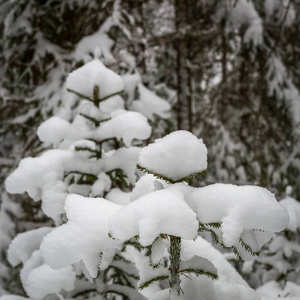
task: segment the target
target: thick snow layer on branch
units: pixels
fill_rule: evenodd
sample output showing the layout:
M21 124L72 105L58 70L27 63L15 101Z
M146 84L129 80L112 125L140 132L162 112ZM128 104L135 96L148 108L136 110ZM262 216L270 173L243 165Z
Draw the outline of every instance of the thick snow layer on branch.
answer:
M74 194L68 196L65 206L68 222L53 231L44 238L41 246L41 250L46 263L55 269L58 269L80 261L82 260L91 276L96 278L99 266L101 260L100 253L104 250L118 247L121 243L119 241L111 239L108 235L109 231L107 223L108 218L119 210L121 206L110 202L102 198L87 198Z
M171 107L169 103L148 89L141 83L139 85L138 83L139 100L133 101L132 105L129 108L133 110L141 113L145 116L152 121L154 121L154 115L156 115L162 118L169 118L170 116L170 109Z
M21 263L25 263L29 258L35 250L39 249L41 242L45 235L52 231L54 229L50 227L41 227L41 228L33 230L18 234L13 240L10 245L7 253L10 264L15 267Z
M262 38L263 28L262 21L251 0L240 0L235 2L232 12L233 21L236 26L241 26L244 24L248 25L245 35L244 39L246 43L252 42L256 46L262 44Z
M89 117L89 118L99 122L103 120L106 120L110 118L110 114L101 110L97 107L91 102L86 100L83 100L82 103L78 109L78 113L83 116ZM106 100L106 101L102 101L104 102L108 101L109 99Z
M83 37L77 45L76 48L75 53L75 57L78 61L79 60L83 59L88 53L92 53L95 49L101 45L101 51L103 55L105 63L112 63L116 62L111 52L111 48L112 48L114 44L114 40L110 39L108 35L100 28L98 31L88 36Z
M36 250L32 255L29 260L27 260L20 274L22 284L28 296L32 299L44 299L47 295L54 294L59 294L62 290L69 291L74 289L75 276L75 272L71 266L66 267L59 270L54 270L44 263L41 254L40 250Z
M135 186L132 191L130 197L132 201L133 201L144 195L154 191L157 190L164 189L162 188L166 188L169 186L162 180L157 179L151 174L145 174L136 182Z
M111 97L106 100L101 102L100 105L100 110L106 113L111 113L117 110L124 110L125 108L124 101L120 95L116 95L112 97Z
M264 297L262 298L266 300L269 299L290 299L297 300L299 299L300 291L300 286L292 282L288 281L286 283L283 289L282 285L278 282L274 281L270 281L257 289L258 294ZM285 297L288 295L290 297Z
M252 300L261 300L260 296L252 289L244 285L227 283L225 284L220 284L202 275L201 276L188 278L183 276L181 282L181 288L183 292L180 296L176 296L171 299L174 300L195 300L193 299L202 300L239 300L243 299ZM165 289L156 293L149 298L149 300L169 300L170 296L169 289Z
M133 186L136 180L136 165L141 148L137 147L133 147L127 148L123 147L113 151L111 151L105 154L103 158L103 162L105 171L108 172L118 168L122 169L125 173L129 181Z
M70 90L85 96L91 99L94 99L94 88L96 85L99 89L98 95L98 99L102 99L114 94L122 92L124 88L124 86L122 78L111 70L105 67L101 61L96 59L70 73L67 79L66 87Z
M203 172L207 167L207 149L201 138L200 140L190 132L181 130L173 132L163 138L157 140L153 143L142 149L138 162L141 167L152 173L160 175L174 181L182 179L192 174Z
M276 14L276 19L278 19L278 23L282 23L282 25L287 26L291 26L295 20L296 14L294 3L288 0L265 0L264 2L264 6L267 17L273 19Z
M289 241L286 237L282 236L276 236L271 242L269 245L269 250L274 253L279 252L283 253L284 256L288 258L292 256L293 252L297 252L300 253L300 245L294 241ZM278 261L276 262L279 264L282 262Z
M111 114L112 119L104 123L98 128L97 132L99 135L99 137L103 136L106 138L110 138L115 137L118 139L123 139L125 146L129 147L133 139L141 139L143 140L149 138L151 133L151 128L149 124L148 126L147 120L144 116L139 113L135 112L130 112L122 110L118 110Z
M244 285L228 283L224 284L219 284L216 282L209 279L202 275L198 277L194 278L191 280L182 276L182 282L181 287L184 293L183 297L177 299L181 300L181 298L184 300L196 299L207 300L239 300L243 299L252 300L260 300L260 298L253 289Z
M64 205L67 194L76 186L71 186L67 187L64 177L67 172L78 171L84 174L90 174L97 176L101 173L119 169L123 170L126 176L124 180L133 185L136 179L135 170L140 148L136 147L122 148L115 151L109 152L104 155L102 160L90 160L84 157L78 152L63 150L49 150L39 157L22 159L19 166L5 181L7 191L11 193L22 193L27 192L34 201L42 200L42 208L45 214L59 223L60 215L64 213ZM99 182L97 182L94 187L79 185L77 191L80 194L87 195L91 192L93 194L99 192Z
M234 268L225 258L223 254L215 248L206 240L199 236L196 240L182 240L181 260L185 261L191 259L195 255L202 257L212 262L215 267L216 267L218 276L217 282L221 284L232 283L240 284L241 285L248 286L248 285L241 276Z
M184 201L184 195L179 191L168 189L164 190L159 190L148 194L141 197L123 208L110 218L110 231L113 237L122 240L126 240L134 236L139 235L140 237L140 243L145 246L150 245L160 233L167 234L189 239L193 239L197 236L198 224L195 213L190 208Z
M103 123L98 128L89 130L81 130L76 128L68 122L57 117L53 117L44 122L38 129L38 135L41 141L52 143L56 147L64 140L76 141L84 139L91 139L100 141L113 138L115 137L120 140L123 139L125 145L129 147L133 139L141 139L143 140L149 138L151 132L151 128L144 116L136 112L130 112L123 110L117 110L111 114L111 119Z
M284 230L288 224L289 217L284 207L277 202L273 194L264 188L252 186L238 186L226 184L215 184L194 190L189 197L188 202L192 208L196 211L198 219L202 223L222 222L221 228L223 243L229 247L235 245L238 241L242 234L246 235L245 238L250 245L249 246L259 249L266 240L272 236L266 236L260 230L268 232L278 232ZM248 231L256 228L258 231Z
M56 147L65 139L75 141L83 139L89 137L89 132L80 130L74 127L68 122L58 117L51 117L40 125L37 130L37 134L39 138L42 142L50 142Z
M26 158L21 161L18 167L5 181L5 185L8 192L15 194L27 192L34 201L42 200L42 208L45 214L57 221L60 214L64 213L64 202L67 195L67 187L65 182L63 182L64 172L79 170L84 173L98 174L103 166L101 162L90 161L83 158L82 156L75 152L63 150L49 150L39 157L33 158ZM76 162L76 166L74 166L74 162Z
M291 231L295 232L298 230L296 229L300 227L300 203L296 200L290 197L286 197L286 198L282 200L279 202L281 205L285 207L289 215L290 219L287 229L291 230Z

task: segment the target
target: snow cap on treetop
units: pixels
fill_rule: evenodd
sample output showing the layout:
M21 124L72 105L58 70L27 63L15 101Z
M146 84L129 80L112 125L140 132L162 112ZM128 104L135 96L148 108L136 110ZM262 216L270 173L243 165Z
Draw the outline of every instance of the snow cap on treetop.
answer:
M94 89L96 85L99 88L98 97L100 100L112 95L120 93L124 90L124 84L122 78L111 70L105 67L101 61L96 59L70 73L67 79L66 85L67 89L71 91L93 100L94 96Z
M138 161L139 168L144 169L149 172L170 182L176 182L191 178L196 174L198 174L206 170L207 166L207 149L202 139L198 139L195 135L187 131L179 130L181 131L175 131L160 139L155 140L155 142L142 149Z

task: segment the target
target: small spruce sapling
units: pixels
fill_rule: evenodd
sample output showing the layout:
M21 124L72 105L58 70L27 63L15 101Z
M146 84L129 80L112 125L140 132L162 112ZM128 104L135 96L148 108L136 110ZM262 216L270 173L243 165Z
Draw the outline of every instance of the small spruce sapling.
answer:
M84 196L93 197L95 206L105 194L111 201L122 202L127 201L127 194L136 181L135 168L138 157L140 140L149 138L151 131L146 118L139 113L124 110L124 101L119 95L124 91L123 78L104 66L98 58L73 71L67 78L66 87L74 101L78 103L78 111L73 120L67 121L59 117L53 117L44 122L38 129L38 134L41 141L54 148L44 152L41 156L22 160L19 166L6 180L6 188L11 193L22 193L26 191L33 200L37 201L41 200L44 213L58 225L64 223L66 218L65 211L65 201L68 195L75 194L80 204L84 205ZM60 294L63 288L71 294L78 289L77 284L83 284L87 286L79 292L83 294L120 294L125 300L136 291L137 271L117 248L107 253L97 252L94 268L90 267L91 263L88 259L83 260L86 266L69 264L65 272L57 270L50 274L39 274L40 265L27 271L27 275L22 271L22 284L29 297L41 299L50 294ZM8 251L8 256L11 264L15 266L21 263L25 266L32 258L35 252L35 256L42 266L46 266L40 254L40 242L45 235L54 229L48 227L40 230L31 231L18 235L12 243ZM31 274L36 274L38 279L41 283L38 287L32 288L28 278L33 278ZM98 272L98 266L103 255L106 256L106 265L99 276ZM49 285L50 279L61 274L61 285L54 281ZM32 247L28 250L25 243L28 238L32 240ZM88 280L92 281L90 276L98 278L91 285L87 284ZM75 282L75 272L80 278ZM89 215L85 214L85 218L92 219ZM142 295L138 295L136 299L142 299ZM27 259L22 259L24 252Z

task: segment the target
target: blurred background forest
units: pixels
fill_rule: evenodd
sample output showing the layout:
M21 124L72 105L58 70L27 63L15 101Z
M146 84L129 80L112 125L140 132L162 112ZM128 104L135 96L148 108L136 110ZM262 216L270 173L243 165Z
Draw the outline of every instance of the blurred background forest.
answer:
M170 116L155 114L151 115L149 121L153 128L151 141L177 129L189 130L203 139L208 149L208 171L201 181L192 183L199 186L209 183L221 182L226 183L260 185L275 193L278 200L283 199L287 194L296 199L300 199L300 93L300 0L143 0L20 0L16 1L0 0L0 7L0 178L1 182L0 241L0 291L18 289L10 283L16 274L6 261L6 250L12 238L19 232L51 223L41 212L38 204L23 195L12 196L5 193L4 180L24 157L36 156L45 149L36 134L37 127L49 117L61 113L65 79L70 72L92 59L95 48L100 47L104 64L122 76L124 81L141 83L159 97L167 101L171 108ZM139 98L140 89L125 91L126 107L132 106L132 101Z

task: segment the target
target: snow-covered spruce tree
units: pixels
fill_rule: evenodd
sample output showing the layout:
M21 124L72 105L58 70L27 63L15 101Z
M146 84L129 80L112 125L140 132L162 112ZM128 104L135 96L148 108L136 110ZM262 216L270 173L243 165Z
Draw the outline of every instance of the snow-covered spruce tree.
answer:
M62 224L66 218L65 213L65 198L72 193L82 206L83 221L93 222L95 229L105 230L97 225L99 219L106 218L106 209L94 219L92 214L84 205L84 196L92 197L95 209L102 203L100 197L104 196L111 201L123 204L129 202L127 193L135 183L135 168L140 150L140 140L149 138L151 131L146 118L139 113L124 110L124 100L118 95L124 91L123 81L121 77L104 66L97 58L72 72L67 78L66 87L69 93L64 101L79 105L78 112L70 123L58 117L53 117L43 123L38 130L38 136L45 144L52 145L54 149L46 151L39 157L23 159L18 168L6 179L6 188L11 193L27 193L35 201L41 200L43 212L58 225ZM88 298L97 295L104 296L120 294L122 299L143 299L142 295L138 294L135 288L138 275L136 270L127 258L117 249L110 251L101 250L94 253L94 257L81 257L83 264L78 259L77 264L55 271L45 264L39 249L41 241L46 234L52 231L53 227L43 227L19 234L12 242L8 251L8 259L13 266L22 265L20 276L24 290L30 298L42 299L54 293L62 297L77 297L81 295ZM64 240L66 252L60 252L59 256L65 253L68 257L66 262L86 253L67 251L69 245L74 251L76 248L71 238ZM80 227L75 231L80 234L83 244L87 236L91 237L94 233L84 232ZM99 243L96 238L90 245L91 252ZM102 270L98 275L98 266L101 260ZM67 211L69 222L72 217Z
M207 150L202 140L187 131L176 131L150 144L141 151L138 161L139 168L149 173L139 180L131 194L131 202L124 205L117 204L102 198L97 198L97 206L94 198L82 198L72 194L66 200L66 210L68 222L53 231L45 237L41 245L42 255L46 263L55 269L64 268L82 259L88 268L97 268L99 260L98 253L123 247L133 258L139 271L139 286L144 297L152 300L177 299L204 299L208 300L233 299L257 300L261 298L247 284L236 271L213 246L198 234L204 231L211 233L213 238L224 247L230 249L240 257L247 259L257 255L262 245L271 238L273 233L283 230L288 225L288 213L276 200L273 194L262 187L216 184L200 188L194 188L188 185L186 181L204 172L207 166ZM134 239L144 250L139 252L130 244Z

